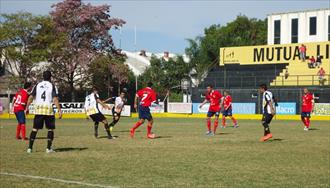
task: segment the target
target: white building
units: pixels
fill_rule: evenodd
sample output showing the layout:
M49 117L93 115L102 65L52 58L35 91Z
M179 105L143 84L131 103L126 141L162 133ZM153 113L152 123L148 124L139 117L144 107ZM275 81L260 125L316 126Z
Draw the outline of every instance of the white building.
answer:
M281 44L298 43L313 42L330 41L330 9L328 8L326 9L308 10L302 11L281 13L277 13L271 14L267 16L268 20L268 38L267 42L269 45L274 44Z

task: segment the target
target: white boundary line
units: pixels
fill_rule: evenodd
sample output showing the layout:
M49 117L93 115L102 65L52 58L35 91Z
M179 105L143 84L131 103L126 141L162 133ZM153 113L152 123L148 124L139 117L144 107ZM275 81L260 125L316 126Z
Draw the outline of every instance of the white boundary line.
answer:
M99 184L83 183L85 182L74 181L61 179L53 178L38 176L27 175L14 173L0 172L0 175L5 175L10 176L21 177L33 179L37 179L53 181L69 184L74 184L86 186L92 187L109 188L118 188L118 187L103 185Z

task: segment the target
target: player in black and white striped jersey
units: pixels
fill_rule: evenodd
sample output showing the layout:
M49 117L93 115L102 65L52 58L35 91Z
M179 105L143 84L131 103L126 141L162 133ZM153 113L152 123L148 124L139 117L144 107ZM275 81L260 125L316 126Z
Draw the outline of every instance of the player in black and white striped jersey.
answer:
M46 153L51 153L55 151L51 148L54 137L55 121L55 115L53 107L53 104L55 104L57 108L60 119L62 117L62 113L58 98L58 91L55 85L51 81L51 76L52 76L50 71L44 71L43 74L43 81L38 83L32 90L32 91L26 106L26 110L33 101L34 109L34 113L35 115L33 125L33 129L30 134L29 142L29 146L27 152L31 153L35 138L39 129L43 129L44 123L48 130L47 139L47 144Z

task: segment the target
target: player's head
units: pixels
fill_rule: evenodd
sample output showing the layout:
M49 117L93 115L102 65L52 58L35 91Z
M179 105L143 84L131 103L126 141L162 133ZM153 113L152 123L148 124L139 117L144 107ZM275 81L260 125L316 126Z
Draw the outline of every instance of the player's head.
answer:
M303 89L304 94L306 94L310 91L306 88Z
M153 85L153 83L152 82L148 82L147 85L148 87L152 87Z
M124 98L126 94L123 90L120 94L120 97L123 98Z
M43 80L47 81L51 81L51 76L52 78L51 72L47 70L48 71L44 71L43 74Z
M259 87L259 91L263 93L264 92L268 90L266 89L268 89L266 84L261 84Z
M212 85L208 85L206 88L208 93L210 93L212 91L213 87Z
M224 90L224 96L225 96L229 95L229 91L228 90Z
M94 93L98 93L98 88L95 86L92 87L92 92Z
M28 89L31 88L32 83L30 82L25 82L23 86L24 89Z

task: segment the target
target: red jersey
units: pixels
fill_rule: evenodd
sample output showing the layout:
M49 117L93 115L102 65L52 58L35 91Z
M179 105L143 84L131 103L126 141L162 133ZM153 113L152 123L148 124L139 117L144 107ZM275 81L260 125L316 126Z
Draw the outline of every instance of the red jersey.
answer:
M19 111L24 111L26 109L26 105L28 100L28 94L26 90L25 89L21 89L15 94L14 101L14 113L18 112Z
M314 98L312 94L310 93L305 94L302 98L302 112L311 112L313 108L313 104L312 103Z
M222 97L222 96L220 92L216 90L212 90L211 92L206 95L206 98L210 103L209 111L214 112L216 112L220 111L220 101Z
M230 95L228 95L224 97L224 101L223 102L224 108L225 110L233 108L232 107L232 99Z
M145 106L143 107L147 107L151 106L151 103L155 101L156 101L156 94L154 90L149 87L146 87L146 88L139 90L136 95L139 97L140 101L140 105Z

